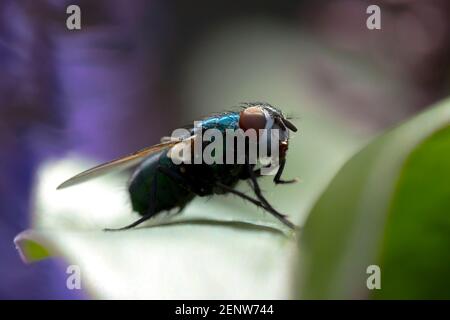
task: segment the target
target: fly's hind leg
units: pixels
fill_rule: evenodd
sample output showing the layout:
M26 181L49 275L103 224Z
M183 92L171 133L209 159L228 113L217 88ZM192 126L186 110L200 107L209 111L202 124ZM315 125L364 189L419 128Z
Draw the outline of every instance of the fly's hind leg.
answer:
M228 186L219 182L217 182L216 185L223 190L229 192L246 200L252 203L261 208L266 209L264 205L259 201L255 199L254 199L242 192L236 190L231 187Z
M127 230L135 227L149 219L155 214L156 204L157 183L157 179L156 174L152 182L152 185L150 197L149 207L146 214L134 222L126 226L119 228L107 228L103 230L105 231L118 231Z
M256 178L256 174L255 173L251 167L250 164L246 164L248 173L251 183L252 188L255 193L255 194L260 201L268 208L275 211L262 194L262 192ZM284 215L279 214L282 216Z
M289 227L293 229L296 228L294 224L288 220L286 216L280 213L272 207L272 206L266 199L263 195L259 185L257 181L257 178L255 173L253 169L249 163L247 163L247 168L254 192L258 199L267 211L273 215L282 222Z
M295 230L296 226L295 225L285 218L285 216L281 214L271 207L267 207L265 204L258 200L254 199L251 197L242 192L235 190L232 188L228 186L218 182L216 185L224 190L242 198L243 199L248 201L265 210L269 212L282 222L284 224L290 228Z

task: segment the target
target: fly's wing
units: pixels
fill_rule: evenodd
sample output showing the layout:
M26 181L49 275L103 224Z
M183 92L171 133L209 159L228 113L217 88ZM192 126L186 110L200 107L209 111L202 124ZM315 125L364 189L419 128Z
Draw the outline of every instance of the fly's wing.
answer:
M148 156L164 149L170 148L181 142L192 139L195 136L192 136L184 140L173 140L161 143L138 151L130 155L110 161L106 163L97 166L85 171L67 180L57 187L57 189L61 189L72 186L77 184L82 183L93 178L106 174L113 171L121 171L134 166L140 163Z

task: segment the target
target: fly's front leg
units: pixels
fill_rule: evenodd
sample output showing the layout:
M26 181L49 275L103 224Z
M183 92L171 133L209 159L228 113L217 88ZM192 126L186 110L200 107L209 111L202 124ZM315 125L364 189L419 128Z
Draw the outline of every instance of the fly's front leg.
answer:
M282 173L283 173L286 161L287 160L282 160L280 164L276 174L273 181L277 184L288 184L298 182L298 179L296 178L289 180L282 180L281 177ZM261 172L261 169L258 169L253 171L256 178L257 177L258 178L263 176ZM271 166L269 165L265 167L269 168Z
M283 173L286 162L286 159L282 159L284 160L281 160L278 170L273 180L275 184L286 184L298 182L296 178L289 180L282 180L281 177L282 173Z

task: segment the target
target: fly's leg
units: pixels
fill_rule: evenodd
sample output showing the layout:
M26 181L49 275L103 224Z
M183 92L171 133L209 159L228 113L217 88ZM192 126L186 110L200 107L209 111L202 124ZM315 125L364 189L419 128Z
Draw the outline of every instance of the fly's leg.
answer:
M154 215L152 214L146 214L134 222L124 227L120 228L105 228L104 231L121 231L130 229L135 227L149 219Z
M297 179L286 180L282 180L281 177L282 173L283 173L286 162L286 159L282 159L277 172L273 180L275 184L286 184L293 183L297 182Z
M276 211L268 202L262 194L262 192L256 178L256 174L255 173L251 167L248 163L246 165L249 176L251 183L252 188L255 193L257 197L266 207ZM281 214L280 214L280 216L285 216Z
M277 172L273 180L275 184L287 184L294 183L298 181L296 178L288 180L282 180L281 177L282 173L283 173L286 161L285 159L283 160L282 160L280 164ZM261 169L253 170L255 177L260 177L262 176L261 171ZM269 167L270 165L266 166Z
M244 193L236 190L231 187L228 186L219 182L216 183L217 187L218 187L226 191L236 195L252 203L261 208L266 209L266 208L261 202L257 200L252 198Z
M152 182L152 186L151 190L149 207L146 214L134 222L128 225L121 228L107 228L103 230L105 231L118 231L127 230L135 227L149 219L155 214L156 205L157 183L157 179L156 174Z
M295 230L296 226L288 220L281 214L271 207L268 207L264 205L261 201L254 199L246 194L236 190L228 186L218 182L216 185L224 190L242 198L267 211L272 214L284 224L288 226L290 228Z
M296 226L286 219L285 216L275 210L262 196L260 190L259 193L261 196L260 201L252 198L245 194L219 182L216 182L216 186L224 190L234 194L262 208L271 213L287 226L293 229ZM201 186L196 183L185 176L183 176L164 167L160 167L159 170L170 178L175 182L182 184L194 193L200 196L205 195L204 191ZM258 189L259 191L259 185L256 184ZM256 179L253 175L253 177L256 182ZM250 166L248 167L252 170Z
M250 179L252 183L253 189L258 199L267 211L269 212L282 222L289 227L293 229L295 228L295 225L286 218L286 216L280 213L272 207L262 194L262 192L258 183L256 177L255 173L249 163L246 163Z

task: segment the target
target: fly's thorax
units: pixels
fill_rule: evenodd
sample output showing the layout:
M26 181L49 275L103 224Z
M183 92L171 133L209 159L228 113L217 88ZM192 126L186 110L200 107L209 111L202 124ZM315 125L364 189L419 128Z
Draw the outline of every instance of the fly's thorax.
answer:
M209 165L218 164L242 164L247 163L256 164L259 158L271 158L275 164L285 158L288 147L289 135L289 130L296 130L295 126L285 118L281 111L267 104L256 103L248 104L240 113L230 112L217 115L195 122L190 132L191 137L181 142L170 150L169 157L177 164L183 163L200 165L205 164Z

